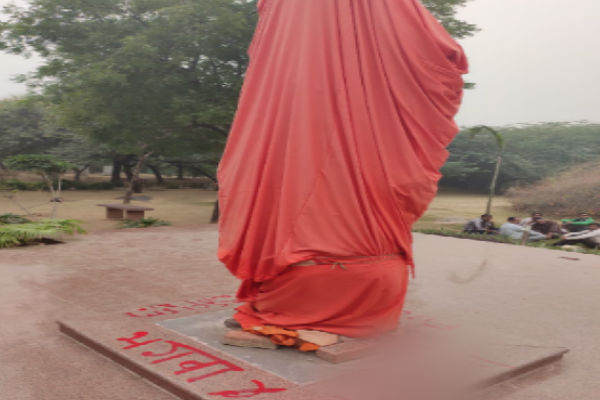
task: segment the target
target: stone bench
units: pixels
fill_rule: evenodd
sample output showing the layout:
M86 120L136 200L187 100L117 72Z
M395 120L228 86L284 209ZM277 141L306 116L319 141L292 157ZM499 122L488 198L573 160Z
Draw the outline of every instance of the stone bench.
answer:
M145 211L150 211L154 208L133 205L125 204L97 204L97 206L106 207L106 218L113 220L121 220L125 219L134 220L139 220L143 219L145 215Z

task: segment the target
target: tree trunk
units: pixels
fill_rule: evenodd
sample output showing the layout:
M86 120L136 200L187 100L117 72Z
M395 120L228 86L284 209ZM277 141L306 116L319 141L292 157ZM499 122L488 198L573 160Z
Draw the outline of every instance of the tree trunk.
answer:
M155 176L157 183L157 184L162 185L165 183L160 171L157 166L153 165L149 165L148 167L149 167Z
M147 158L151 156L152 152L148 152L139 157L138 161L134 168L132 172L132 177L130 181L129 187L125 195L123 202L124 204L128 204L131 202L131 198L134 192L136 184L139 184L139 176L145 162Z
M192 168L203 176L207 177L208 178L216 184L217 184L217 177L213 174L207 171L203 168L198 166L193 166Z
M130 182L132 181L135 175L136 174L132 171L132 167L130 164L126 163L124 163L123 166L124 171L127 177L127 181ZM138 161L139 163L139 160ZM135 166L134 167L135 169Z
M492 204L496 189L497 182L499 175L500 170L502 163L502 153L498 153L494 174L490 185L490 192L486 209L486 214L491 214Z
M524 230L523 234L522 239L520 244L524 246L527 245L529 238L531 230L531 227L529 226Z
M178 163L177 166L177 179L182 180L184 179L184 167L182 163Z
M75 173L74 178L76 182L80 182L82 173L90 166L87 165L80 169L74 169L74 170Z
M115 158L113 161L113 167L111 181L114 185L121 186L122 184L121 176L122 162L119 158Z
M58 181L58 186L57 190L55 194L56 198L54 199L53 210L52 208L51 219L55 219L57 215L57 211L59 203L63 201L60 197L62 189L62 176L59 176Z
M217 200L214 205L213 211L210 222L212 224L218 223L220 215L219 205L219 201Z
M53 202L58 200L57 197L56 192L53 186L53 182L51 178L44 172L41 172L40 174L43 180L46 184L51 194L51 200L49 201Z

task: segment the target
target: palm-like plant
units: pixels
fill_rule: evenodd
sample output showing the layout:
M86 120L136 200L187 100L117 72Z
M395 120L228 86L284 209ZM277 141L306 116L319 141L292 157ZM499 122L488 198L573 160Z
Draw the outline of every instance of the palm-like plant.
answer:
M81 226L79 221L75 220L59 220L55 219L15 224L0 224L0 248L4 248L23 245L32 242L62 234L73 235L77 233L85 233L85 231Z
M492 203L495 195L497 183L500 171L502 164L504 149L504 136L498 131L488 126L484 125L480 125L471 128L466 131L472 136L474 136L479 133L484 132L491 134L495 138L497 147L497 152L496 163L493 176L490 185L489 192L489 196L487 204L485 214L491 214Z

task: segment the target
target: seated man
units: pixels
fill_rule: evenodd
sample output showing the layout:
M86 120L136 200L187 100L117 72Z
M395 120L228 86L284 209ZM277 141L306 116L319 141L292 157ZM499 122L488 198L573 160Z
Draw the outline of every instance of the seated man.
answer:
M520 225L520 219L515 217L509 217L506 223L501 226L499 231L500 235L508 237L515 240L522 240L525 231L529 229ZM530 231L528 237L528 241L537 241L546 239L546 236L538 232L534 231Z
M542 215L537 215L533 218L533 222L531 226L532 231L535 231L545 235L546 239L553 239L560 238L564 233L559 224L553 221L546 219Z
M493 220L493 216L489 214L484 214L480 216L482 217L469 221L464 227L463 232L467 233L488 234L493 234L497 233L497 229L494 225Z
M554 244L554 245L558 246L576 244L582 244L589 248L596 249L600 248L600 225L595 222L588 225L588 229L580 232L574 232L566 234L562 237L562 240Z
M571 232L580 232L588 229L588 225L595 222L590 216L587 212L582 212L579 213L577 218L569 219L562 219L561 221L564 228Z
M523 226L530 226L534 223L536 218L543 217L543 214L539 211L533 211L530 215L530 217L525 218L520 221L520 225Z

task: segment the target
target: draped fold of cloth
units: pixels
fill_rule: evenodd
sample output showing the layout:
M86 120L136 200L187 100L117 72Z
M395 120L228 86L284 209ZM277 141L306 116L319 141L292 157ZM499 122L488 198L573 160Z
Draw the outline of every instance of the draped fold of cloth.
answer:
M447 157L446 147L458 131L453 119L462 99L463 81L461 75L467 72L467 62L462 49L418 0L258 0L260 19L249 52L251 59L232 130L218 173L221 216L218 256L233 274L243 281L237 296L248 304L239 308L247 323L274 323L283 314L286 327L329 327L329 331L355 334L360 326L377 324L365 309L351 318L343 318L345 303L340 309L323 312L328 296L312 300L315 317L295 315L288 296L283 296L275 281L298 295L312 282L323 290L328 279L330 292L349 297L349 304L384 290L389 294L373 313L383 320L397 318L402 307L406 269L413 264L411 226L424 212L437 191L440 169ZM342 264L353 258L357 261L346 270L332 270L373 282L340 285L333 274L317 260L329 259ZM396 259L368 264L364 257L379 257L398 254ZM395 265L398 274L390 273L388 266ZM316 265L291 266L307 262Z

